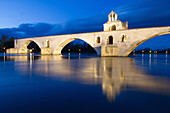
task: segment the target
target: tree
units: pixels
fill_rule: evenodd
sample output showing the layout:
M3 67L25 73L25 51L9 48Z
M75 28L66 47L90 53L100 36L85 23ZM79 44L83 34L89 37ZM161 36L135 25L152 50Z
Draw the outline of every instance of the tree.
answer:
M5 35L2 35L0 41L0 50L1 52L4 51L4 46L7 50L9 48L13 48L14 46L14 39L17 39L16 37L14 38L12 35L9 39L9 36Z
M144 51L147 52L151 51L151 49L149 48L145 48Z
M8 44L7 48L13 48L14 46L14 37L12 35L7 42Z
M168 48L168 53L170 53L170 48Z
M5 48L7 46L8 36L4 35L3 34L1 38L2 42L2 43L4 46Z

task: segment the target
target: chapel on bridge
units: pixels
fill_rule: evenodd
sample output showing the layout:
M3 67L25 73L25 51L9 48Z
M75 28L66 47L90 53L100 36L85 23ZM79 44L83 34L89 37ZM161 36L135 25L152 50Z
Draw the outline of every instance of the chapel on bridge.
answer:
M119 20L117 20L118 16L113 10L108 16L108 22L102 25L104 26L104 31L108 31L119 30L123 30L128 29L128 22L126 21L127 22L123 22Z

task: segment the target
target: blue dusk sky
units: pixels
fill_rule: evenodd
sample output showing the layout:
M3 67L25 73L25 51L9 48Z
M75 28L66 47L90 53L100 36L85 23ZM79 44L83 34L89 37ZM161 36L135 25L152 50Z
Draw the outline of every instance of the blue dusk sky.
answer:
M107 22L107 16L112 10L118 14L118 19L122 21L129 21L129 28L140 28L147 27L166 26L170 26L170 0L83 0L25 0L0 0L0 36L2 34L16 37L20 38L41 36L52 35L66 34L87 32L103 31L103 23ZM163 35L165 36L160 36L152 39L142 44L139 48L150 47L154 49L159 48L170 48L170 35Z

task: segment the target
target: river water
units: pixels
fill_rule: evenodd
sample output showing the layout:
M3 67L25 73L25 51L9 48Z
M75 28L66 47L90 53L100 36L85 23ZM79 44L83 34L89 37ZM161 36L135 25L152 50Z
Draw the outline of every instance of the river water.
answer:
M18 56L4 54L0 54L0 113L109 113L113 112L118 113L170 113L170 55L138 55L134 57L98 57L91 55L78 55L72 54L69 56L65 55L61 56L42 56L38 54L34 54L31 56L22 55Z

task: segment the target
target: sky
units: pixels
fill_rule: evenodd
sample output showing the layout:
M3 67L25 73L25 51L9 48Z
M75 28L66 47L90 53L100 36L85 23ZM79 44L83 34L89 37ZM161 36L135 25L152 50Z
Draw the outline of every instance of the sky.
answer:
M122 21L129 21L129 28L140 28L147 27L166 26L170 26L170 0L83 0L24 0L0 0L0 35L3 34L20 38L41 36L52 35L66 34L77 33L89 32L102 31L103 29L103 24L107 22L107 16L112 10L118 14L118 19ZM160 36L166 39L164 41L159 37L155 39L159 40L155 42L159 43L161 39L163 42L159 45L153 47L161 48L168 48L168 45L170 45L170 35ZM154 41L152 38L150 43L146 44L152 46Z

